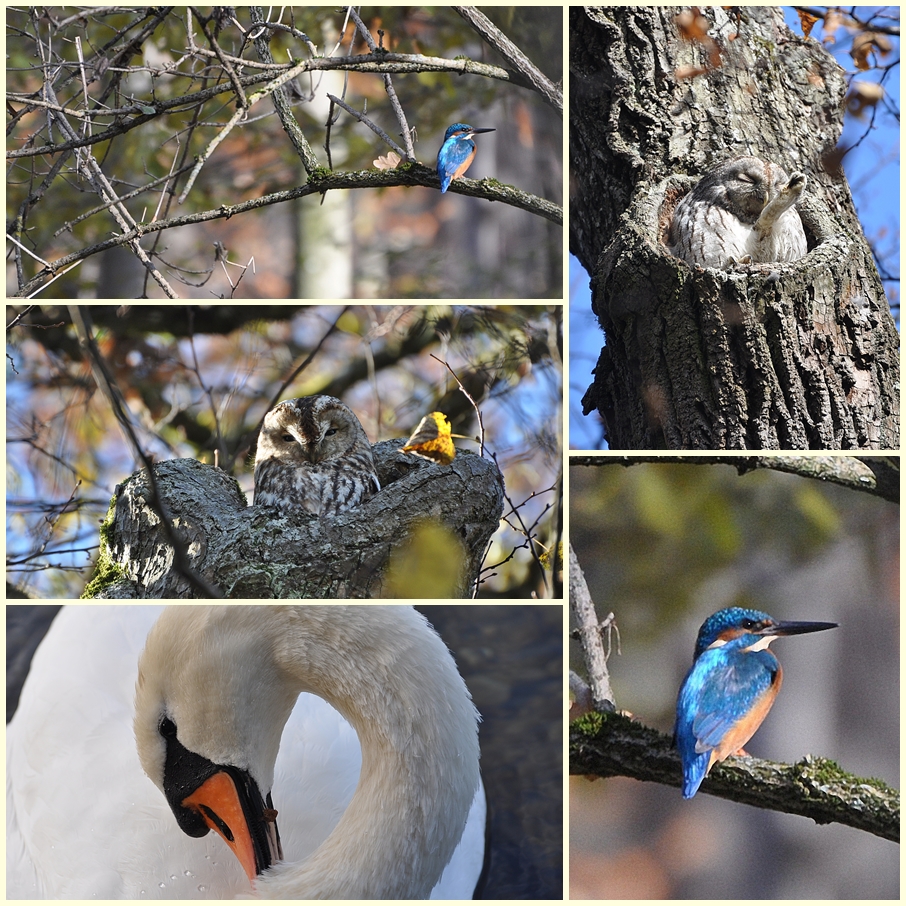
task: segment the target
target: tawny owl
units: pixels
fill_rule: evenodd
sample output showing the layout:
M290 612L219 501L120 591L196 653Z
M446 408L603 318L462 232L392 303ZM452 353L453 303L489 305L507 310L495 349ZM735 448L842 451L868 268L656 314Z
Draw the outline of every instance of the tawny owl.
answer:
M254 475L255 484L254 505L277 506L283 512L302 511L322 516L339 514L357 506L380 490L369 440L355 414L339 399L325 394L282 401L266 415L258 441Z
M692 264L722 269L736 263L767 263L796 261L807 253L806 239L801 219L795 206L806 185L806 176L798 171L788 177L781 167L754 157L741 157L724 162L710 172L678 203L673 216L670 235L672 253Z

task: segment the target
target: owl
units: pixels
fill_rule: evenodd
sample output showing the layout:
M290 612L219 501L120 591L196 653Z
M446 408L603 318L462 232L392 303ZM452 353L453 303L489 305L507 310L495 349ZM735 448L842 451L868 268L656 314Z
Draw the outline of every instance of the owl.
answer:
M258 442L254 474L254 505L276 506L283 512L305 512L321 516L333 516L356 507L380 490L370 443L357 417L341 400L326 394L282 401L265 416Z
M795 207L806 185L806 176L798 171L789 176L777 165L752 157L740 157L723 163L709 172L678 204L674 213L670 233L671 253L692 264L726 270L731 264L790 262L803 257L807 251L806 239L801 219Z

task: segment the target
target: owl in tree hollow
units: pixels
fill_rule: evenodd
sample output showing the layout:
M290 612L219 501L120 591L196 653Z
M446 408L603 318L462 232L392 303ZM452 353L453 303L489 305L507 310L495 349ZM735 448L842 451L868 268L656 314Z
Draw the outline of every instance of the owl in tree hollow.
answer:
M327 395L317 395L282 401L266 414L258 441L254 475L254 505L276 506L283 512L305 512L317 515L336 515L356 507L380 490L370 443L357 417L341 400Z
M807 253L806 239L801 219L795 207L806 185L806 176L798 171L789 176L780 166L752 157L741 157L724 162L712 170L680 200L674 212L670 233L670 252L692 264L721 269L736 263L770 263L795 261Z

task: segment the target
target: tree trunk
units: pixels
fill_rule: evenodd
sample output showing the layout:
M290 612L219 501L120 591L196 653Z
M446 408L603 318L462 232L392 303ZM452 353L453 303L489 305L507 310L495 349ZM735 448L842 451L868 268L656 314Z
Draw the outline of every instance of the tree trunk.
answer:
M382 490L361 506L332 520L305 514L283 515L271 507L249 506L236 481L225 472L187 458L154 464L155 476L174 530L183 543L191 569L228 598L358 598L383 596L392 555L406 547L426 521L445 527L446 549L442 553L446 565L458 565L458 581L451 597L471 597L490 538L503 511L503 479L493 463L476 455L461 452L451 465L437 465L397 451L405 440L382 442L372 447ZM108 517L101 529L101 552L96 573L84 597L104 598L186 598L199 596L189 579L174 565L174 554L161 525L144 469L117 487ZM426 593L413 588L410 597L424 597ZM427 564L429 569L440 570L440 564Z
M672 7L575 8L570 8L570 151L572 171L570 247L592 276L592 304L607 338L583 402L585 415L597 408L604 420L608 442L613 449L889 449L899 447L898 336L871 252L859 224L844 174L823 165L840 136L845 88L842 70L816 41L793 36L775 7L706 8L700 21L685 20L682 36L676 18L688 10ZM808 175L808 184L799 206L810 252L789 264L733 265L726 271L689 265L668 252L667 241L673 209L691 185L723 160L750 155Z

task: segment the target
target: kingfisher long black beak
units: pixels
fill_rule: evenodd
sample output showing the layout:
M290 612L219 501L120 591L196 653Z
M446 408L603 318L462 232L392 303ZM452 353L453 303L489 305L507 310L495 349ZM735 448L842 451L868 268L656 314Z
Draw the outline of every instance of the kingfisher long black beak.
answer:
M779 621L766 626L757 632L758 635L769 636L781 636L803 634L837 628L839 624L826 622L783 621Z
M473 128L467 133L471 135L475 134L491 132L497 130L494 128Z

